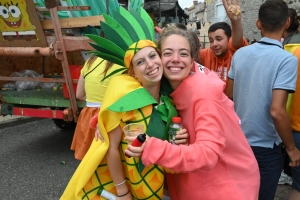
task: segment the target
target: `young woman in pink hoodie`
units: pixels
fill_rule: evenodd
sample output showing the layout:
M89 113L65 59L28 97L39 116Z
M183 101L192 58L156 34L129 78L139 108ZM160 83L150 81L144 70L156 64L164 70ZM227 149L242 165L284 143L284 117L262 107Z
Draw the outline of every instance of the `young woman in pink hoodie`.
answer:
M260 177L257 162L249 145L240 127L240 120L234 110L233 103L223 92L225 84L216 73L206 70L195 70L197 65L194 61L195 54L192 50L195 44L189 32L184 30L179 29L174 26L170 26L162 30L158 46L161 53L161 57L164 68L164 75L168 80L171 86L174 91L169 95L173 98L177 110L182 120L182 124L187 130L189 134L189 145L175 145L152 137L147 139L143 146L139 147L130 146L125 152L131 156L140 157L145 166L153 164L157 164L175 171L176 172L167 174L167 181L171 199L173 200L194 199L207 199L254 200L258 199ZM126 137L127 140L133 140L133 138Z

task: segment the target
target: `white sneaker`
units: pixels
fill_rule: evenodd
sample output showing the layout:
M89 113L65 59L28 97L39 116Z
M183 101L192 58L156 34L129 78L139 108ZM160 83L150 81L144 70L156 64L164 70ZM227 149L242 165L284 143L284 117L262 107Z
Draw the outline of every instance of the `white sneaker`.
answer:
M282 171L278 184L281 185L285 184L292 185L292 177L289 176L283 172Z

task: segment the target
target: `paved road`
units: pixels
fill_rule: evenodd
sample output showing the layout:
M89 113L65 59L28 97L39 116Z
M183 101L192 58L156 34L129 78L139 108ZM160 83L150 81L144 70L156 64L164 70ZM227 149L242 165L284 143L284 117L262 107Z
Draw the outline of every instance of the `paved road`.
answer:
M54 126L52 120L46 119L27 123L4 129L0 129L0 199L3 200L55 200L59 199L69 180L79 163L73 156L73 152L69 149L73 135L73 131L62 131ZM291 186L278 186L275 200L286 200L288 195L291 190ZM65 161L65 165L61 165L61 161Z
M44 119L38 121L0 130L0 200L41 200L54 200L59 199L71 176L79 163L78 161L74 159L73 152L69 150L73 135L73 131L62 131L55 127L52 120ZM65 161L65 165L61 165L61 161Z

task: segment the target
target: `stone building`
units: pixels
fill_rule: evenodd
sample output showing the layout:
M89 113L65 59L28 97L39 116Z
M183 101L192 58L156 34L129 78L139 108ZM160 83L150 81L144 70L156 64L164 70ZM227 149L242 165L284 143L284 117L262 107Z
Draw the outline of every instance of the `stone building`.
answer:
M258 12L260 5L265 1L263 0L240 0L240 4L242 12L242 22L243 26L244 36L245 37L249 39L254 39L258 40L261 38L261 34L259 30L257 29L256 24L256 20L258 17ZM222 1L220 0L208 0L206 1L207 7L207 19L209 22L214 23L218 21L225 21L230 24L230 22L225 13L225 17L223 17L223 12L220 6L221 5L222 7ZM289 7L296 9L296 10L299 16L300 14L300 0L285 0L287 3Z
M207 12L206 2L202 2L194 1L192 6L188 7L190 8L185 8L185 11L188 13L189 17L189 18L186 25L188 30L191 30L196 31L203 47L208 47L209 45L209 41L207 36L208 34L208 29L210 25L211 24L207 22Z

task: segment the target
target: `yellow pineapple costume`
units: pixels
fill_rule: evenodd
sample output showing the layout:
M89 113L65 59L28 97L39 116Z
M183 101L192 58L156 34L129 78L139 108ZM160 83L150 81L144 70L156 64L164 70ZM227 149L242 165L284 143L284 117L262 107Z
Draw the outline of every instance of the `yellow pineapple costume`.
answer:
M288 51L294 55L298 58L298 61L300 61L300 47L299 49L300 45L298 44L286 44L284 47L284 49ZM297 106L295 105L297 104L292 102L297 102L294 99L294 93L289 93L288 97L287 106L286 105L288 113L291 115L292 106L293 107ZM300 85L297 84L299 84L297 81L297 83L296 88L297 90ZM300 67L300 63L298 63L298 70L299 72ZM300 74L298 73L298 78L296 79L299 79ZM295 113L296 112L292 113L295 114ZM295 108L294 109L295 111Z
M169 98L165 94L169 91L161 90L161 104L157 106L155 99L140 84L135 78L125 75L116 76L111 79L107 88L99 115L98 120L98 125L105 142L97 141L94 140L89 150L78 167L63 194L61 199L72 200L80 199L85 200L106 199L97 194L98 190L102 188L116 195L116 189L110 175L106 162L105 155L109 147L109 140L108 133L120 125L121 128L129 123L143 123L146 135L163 139L167 138L167 133L164 122L169 125L173 116L178 115ZM87 35L97 43L91 45L98 51L92 52L96 55L100 57L123 66L125 70L129 68L132 58L137 51L147 46L156 47L153 42L154 38L154 27L151 19L145 11L141 8L140 12L134 11L128 12L120 6L120 10L113 13L114 18L104 15L106 24L101 22L101 26L107 38L107 39L92 35ZM162 199L163 195L164 177L164 171L162 167L154 165L145 168L139 158L128 158L124 156L124 151L127 147L127 142L122 140L120 146L124 171L126 175L126 180L134 199L145 199L153 200ZM115 72L107 75L107 77L114 75Z

